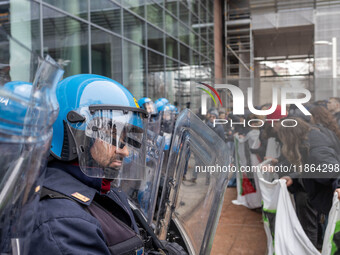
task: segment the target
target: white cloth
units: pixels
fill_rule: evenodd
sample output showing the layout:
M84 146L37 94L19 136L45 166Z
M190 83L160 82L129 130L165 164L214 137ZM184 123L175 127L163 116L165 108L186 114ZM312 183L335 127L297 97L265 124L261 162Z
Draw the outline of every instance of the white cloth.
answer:
M258 174L263 203L263 211L264 227L267 237L267 241L268 255L279 255L320 255L319 251L313 245L303 230L295 211L289 193L287 189L285 180L275 180L271 182L266 181L260 171Z
M336 248L336 246L333 239L335 235L340 235L340 201L339 201L337 193L335 193L333 199L333 204L329 214L328 220L328 224L326 230L323 243L322 255L326 255L335 254ZM332 242L335 249L332 254ZM340 249L336 250L339 252ZM334 238L337 239L339 238Z

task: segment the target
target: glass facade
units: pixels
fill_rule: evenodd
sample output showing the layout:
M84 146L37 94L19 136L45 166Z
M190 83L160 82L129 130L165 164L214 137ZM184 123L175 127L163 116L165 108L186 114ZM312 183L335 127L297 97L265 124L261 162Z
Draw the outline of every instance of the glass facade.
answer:
M3 13L7 13L10 24L7 29L24 44L41 55L49 54L64 67L65 71L64 77L81 73L90 73L104 75L120 82L131 91L137 99L147 96L155 100L160 97L167 97L171 103L177 102L179 108L184 108L190 100L190 85L192 81L203 80L213 80L214 58L213 11L213 0L193 0L189 1L169 0L48 0L37 1L17 0L4 3L1 9Z

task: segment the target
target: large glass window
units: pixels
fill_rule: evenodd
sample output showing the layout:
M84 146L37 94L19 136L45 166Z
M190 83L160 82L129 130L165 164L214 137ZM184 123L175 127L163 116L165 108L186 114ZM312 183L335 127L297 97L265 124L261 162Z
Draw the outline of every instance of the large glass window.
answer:
M157 29L149 25L148 25L147 29L148 37L148 44L147 46L153 49L162 53L164 52L164 45L163 41L164 33Z
M179 97L177 97L180 103L183 107L190 106L190 101L191 96L190 91L190 66L186 66L186 65L180 67L179 78L178 91Z
M179 16L180 20L186 24L187 25L189 25L189 20L190 14L189 10L184 4L180 2L179 12Z
M184 25L181 24L179 27L179 39L184 43L188 45L189 45L189 36L190 32L188 28Z
M142 17L146 16L144 15L145 1L143 0L121 0L121 4L124 5L122 6L129 9Z
M204 57L208 57L207 46L207 44L205 40L201 40L200 43L200 52Z
M15 33L25 45L40 54L50 54L65 70L65 77L76 74L89 72L113 78L128 88L137 98L148 95L155 99L159 97L168 97L172 103L176 101L184 104L189 100L185 99L185 79L195 79L203 73L202 69L213 71L214 49L214 28L208 24L213 22L213 0L193 0L187 1L169 0L43 0L39 1L28 2L27 7L31 11L24 17L16 16L21 22L20 26L14 26L15 15L12 15L16 1L10 1L3 17L6 23L11 16L11 25L7 26L8 31ZM40 6L43 6L43 17L40 17Z
M165 30L170 34L175 37L177 37L178 25L178 24L177 20L170 15L166 13L165 18Z
M63 10L71 14L82 18L87 20L88 18L88 1L82 0L43 0L44 2Z
M206 19L207 15L207 10L203 7L202 3L200 6L200 19L202 24L205 24L207 21L207 17Z
M121 83L122 83L122 44L121 39L115 36L98 29L92 27L91 32L91 43L92 65L92 73L102 75L113 79Z
M144 36L144 22L140 19L134 15L126 11L124 11L124 22L123 20L124 26L124 35L128 38L140 44L143 44L145 39Z
M192 9L194 14L198 16L199 14L199 0L192 0Z
M177 41L174 39L170 37L166 37L166 55L168 55L168 56L173 58L178 59L178 41Z
M162 8L158 5L154 3L151 3L147 5L147 20L154 25L158 26L159 28L163 29L163 12Z
M185 63L188 64L190 64L190 49L184 45L182 44L180 44L180 60Z
M88 47L89 43L88 38L88 25L64 15L64 14L55 11L47 7L43 7L43 12L44 53L44 54L48 54L56 60L59 64L63 65L65 71L64 76L66 77L77 74L89 72L89 66Z
M169 0L165 0L165 5L166 9L174 15L177 16L177 1Z
M120 33L121 31L121 9L119 6L108 0L97 0L95 1L91 1L91 22L97 25L107 29L116 33Z
M129 42L123 40L123 57L124 55L123 64L123 84L136 98L140 98L146 95L145 76L145 49L144 49Z
M179 73L178 69L179 67L179 63L170 59L166 58L166 66L165 73L166 77L165 78L167 91L166 98L172 102L178 102L181 95L178 93Z
M155 99L166 96L167 89L165 85L164 64L164 58L163 56L150 51L148 51L148 97Z

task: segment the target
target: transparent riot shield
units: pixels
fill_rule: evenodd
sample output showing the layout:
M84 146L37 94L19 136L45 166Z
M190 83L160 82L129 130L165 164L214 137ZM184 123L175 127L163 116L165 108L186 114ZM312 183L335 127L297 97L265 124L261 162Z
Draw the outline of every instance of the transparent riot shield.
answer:
M154 215L157 197L160 179L160 176L163 160L165 141L163 137L158 135L151 131L147 131L147 140L146 151L147 149L145 178L141 181L125 180L120 182L118 185L129 197L130 201L139 209L150 225L152 224L153 217ZM133 162L124 166L133 169L134 167Z
M163 112L162 110L161 119L161 128L160 133L165 139L165 149L166 151L169 150L171 143L172 135L174 130L175 118L175 112L169 107L171 106L165 106Z
M148 121L148 129L155 133L156 134L160 135L161 129L161 127L162 113L158 114L151 114Z
M229 152L225 143L213 130L206 125L194 114L190 110L186 109L180 113L176 123L166 176L167 187L170 187L170 193L163 189L162 202L166 212L164 218L160 220L158 232L160 239L176 240L186 247L190 254L209 254L210 252L222 205L227 183L229 168ZM185 174L186 178L182 179Z
M0 30L0 138L0 236L0 254L28 254L30 238L33 228L43 175L46 164L52 136L52 125L58 115L59 107L55 95L56 83L61 79L63 72L50 56L42 59L24 46L1 29ZM22 92L22 84L31 88Z

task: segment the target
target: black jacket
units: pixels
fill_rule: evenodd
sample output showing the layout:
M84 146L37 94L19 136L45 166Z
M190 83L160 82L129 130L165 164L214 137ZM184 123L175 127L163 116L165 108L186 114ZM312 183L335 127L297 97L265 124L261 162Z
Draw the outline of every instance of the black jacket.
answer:
M334 183L340 175L340 169L336 171L335 169L340 167L340 162L337 153L337 141L319 129L314 128L307 134L307 141L304 143L308 146L308 150L301 150L303 166L302 169L302 173L294 173L290 175L293 179L293 184L289 190L299 189L302 186L304 190L308 193L309 200L312 206L319 212L327 214L332 206L332 200L334 189Z
M338 112L334 114L335 119L336 117L336 121L338 124L339 127L340 125L340 112Z

